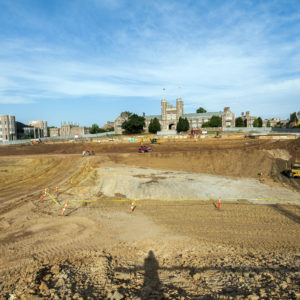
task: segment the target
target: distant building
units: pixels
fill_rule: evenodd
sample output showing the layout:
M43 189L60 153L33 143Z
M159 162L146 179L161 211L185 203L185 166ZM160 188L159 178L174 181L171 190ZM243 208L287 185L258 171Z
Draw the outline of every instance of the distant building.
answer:
M58 128L51 128L49 129L50 137L55 137L60 135L60 129Z
M40 128L42 130L41 134L42 136L40 137L47 137L48 135L47 125L47 121L30 121L28 125L36 128Z
M271 119L267 119L263 120L263 127L268 127L268 123L269 123L269 127L274 127L278 125L280 125L281 119L279 118L269 118Z
M210 120L213 116L217 116L221 117L222 121L222 127L235 127L235 116L233 112L231 112L229 107L225 107L223 113L222 111L218 112L193 113L184 114L184 104L181 98L177 98L176 101L176 106L173 106L164 99L162 99L161 104L161 115L153 115L145 116L146 119L145 124L146 122L145 130L148 130L151 119L157 118L161 125L161 131L172 131L176 130L176 126L178 122L180 117L186 118L189 122L191 131L202 128L202 125Z
M0 115L0 141L7 141L16 140L17 138L17 132L16 127L15 116L5 115Z
M253 127L253 123L257 118L258 117L250 116L250 112L248 111L247 110L245 115L243 111L241 114L241 117L244 123L244 127L252 128Z
M82 135L89 134L89 128L87 127L79 127L79 125L78 124L68 123L69 124L64 123L66 124L61 124L60 132L60 136L67 136Z
M26 138L35 139L43 138L44 136L44 130L42 128L38 127L31 126L27 126L23 128L24 133L24 137Z
M114 126L114 130L116 134L122 134L123 130L122 127L122 123L127 120L128 120L128 114L124 113L123 113L115 119Z
M164 99L161 100L161 115L148 115L142 114L145 118L145 124L144 131L148 132L149 125L152 119L157 118L160 123L161 127L161 131L167 132L176 130L176 126L178 122L180 117L187 118L189 122L191 131L202 128L202 125L210 120L213 116L217 116L221 117L222 121L222 127L235 127L235 116L233 112L231 112L229 107L225 107L223 113L222 111L218 112L194 113L184 114L184 104L181 98L177 98L176 101L176 106L174 106L169 103ZM124 113L119 116L115 119L114 125L115 133L121 134L123 131L121 126L124 121L128 119L128 115Z
M296 113L296 116L294 121L292 122L290 122L289 127L292 128L296 126L299 126L300 124L300 113L298 113L300 112Z
M108 120L106 124L102 126L102 129L106 130L112 128L114 131L114 124L116 123L109 121Z

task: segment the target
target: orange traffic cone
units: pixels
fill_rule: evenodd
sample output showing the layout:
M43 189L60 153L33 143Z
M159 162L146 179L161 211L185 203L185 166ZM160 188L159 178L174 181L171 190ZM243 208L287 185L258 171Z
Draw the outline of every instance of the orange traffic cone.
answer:
M62 210L61 215L64 215L66 209L69 202L68 203L68 199L65 203L65 204Z
M135 208L135 200L132 200L130 207L130 213L132 214Z
M218 208L216 209L220 210L221 208L221 198L219 198Z
M39 202L43 202L41 201L46 197L47 193L47 188L45 188L44 192L44 196L43 194L39 201Z

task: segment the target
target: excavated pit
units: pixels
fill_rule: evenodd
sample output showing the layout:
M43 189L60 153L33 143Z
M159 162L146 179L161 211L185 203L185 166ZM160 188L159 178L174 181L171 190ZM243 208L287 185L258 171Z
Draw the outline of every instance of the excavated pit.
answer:
M292 162L300 158L300 140L279 142L260 142L244 140L209 141L196 142L176 142L153 146L153 153L137 154L137 144L64 144L0 147L0 160L0 299L195 299L208 298L255 299L259 298L296 299L300 297L300 259L299 255L300 209L295 200L300 200L300 180L286 178L281 172ZM237 200L245 198L285 199L284 202L266 200L259 205ZM92 148L97 154L93 157L81 157L80 153L87 148ZM238 201L222 202L221 211L216 210L219 196L223 199L234 198ZM43 201L39 200L46 187L59 206L48 195ZM137 199L134 214L129 213L131 199ZM70 200L64 217L60 213L67 200ZM208 200L177 201L178 200L203 198ZM58 184L58 195L54 192Z

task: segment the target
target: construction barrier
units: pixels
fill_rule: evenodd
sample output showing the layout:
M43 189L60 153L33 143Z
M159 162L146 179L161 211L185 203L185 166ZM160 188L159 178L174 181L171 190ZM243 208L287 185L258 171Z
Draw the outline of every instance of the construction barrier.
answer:
M61 215L63 215L64 217L65 211L69 202L68 199L65 203L65 204L62 210Z
M39 201L39 202L43 202L41 201L46 197L47 193L47 188L45 188L44 193L41 197Z
M221 198L219 198L218 207L217 209L220 210L221 208Z
M55 204L60 205L56 199L48 192L47 191L47 195L52 199Z
M223 201L258 201L256 202L265 201L272 201L291 202L299 202L300 204L300 199L289 199L261 198L222 198ZM136 198L135 201L206 201L216 199L214 198L183 198L179 199L173 198ZM127 202L130 200L126 199L74 199L68 201L73 202L100 202L104 201L115 202Z
M132 200L130 207L130 213L132 214L135 208L135 200Z

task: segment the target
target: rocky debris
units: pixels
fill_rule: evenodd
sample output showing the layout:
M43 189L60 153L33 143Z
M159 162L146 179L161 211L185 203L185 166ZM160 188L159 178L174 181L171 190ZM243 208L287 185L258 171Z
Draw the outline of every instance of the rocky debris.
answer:
M157 256L151 251L142 259L137 260L126 255L115 255L105 252L98 252L86 254L81 253L72 257L61 257L54 260L37 262L29 267L7 273L0 273L0 294L6 299L104 299L118 300L127 299L243 299L251 300L272 298L277 299L298 299L300 294L300 268L299 257L293 254L250 252L239 252L234 249L219 248L215 250L200 252L194 249L186 250L178 255L175 250L161 257ZM132 249L128 249L127 253L132 253Z

